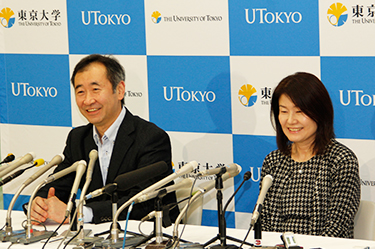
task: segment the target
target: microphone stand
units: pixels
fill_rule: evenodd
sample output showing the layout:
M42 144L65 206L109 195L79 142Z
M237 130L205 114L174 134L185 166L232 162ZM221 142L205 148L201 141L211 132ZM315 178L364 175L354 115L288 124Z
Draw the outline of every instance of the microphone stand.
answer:
M84 229L83 210L83 204L84 203L80 202L77 208L77 219L74 218L76 217L71 216L72 227L73 227L70 231L68 230L64 232L69 234L64 236L69 237L67 238L77 236L68 244L74 245L78 245L73 248L76 249L80 248L84 249L89 244L93 244L98 241L103 240L103 238L99 237L93 237L87 236L93 231L90 229ZM78 232L77 230L77 225L79 228Z
M162 199L166 194L166 192L160 191L158 192L157 198L155 202L156 206L155 213L154 230L152 234L147 238L149 240L154 237L156 239L155 240L147 245L146 248L164 248L168 240L164 240L163 235L164 235L162 231L163 214ZM167 235L166 236L166 237L171 238L171 236Z
M183 167L176 172L173 173L148 187L132 197L123 204L121 206L116 213L113 220L112 225L111 234L111 238L108 247L117 243L119 239L118 235L117 224L118 217L123 210L130 205L141 196L155 190L156 189L158 189L171 181L184 174L190 173L194 168L198 165L196 161L191 161Z
M27 221L25 229L25 233L24 233L20 236L15 236L10 238L10 242L15 243L29 244L32 243L57 235L58 234L53 231L39 231L35 229L32 229L31 214L31 206L32 202L35 197L37 192L41 187L45 185L45 182L41 182L35 189L31 196L28 204Z
M204 244L203 245L204 248L211 244L217 240L221 240L219 245L215 245L209 248L218 249L234 249L239 247L235 245L227 245L226 241L227 239L240 243L242 242L242 240L228 236L226 234L226 223L225 214L222 203L223 197L222 191L223 187L223 181L222 176L224 173L224 167L221 173L216 174L215 185L216 190L217 188L217 193L216 198L217 198L218 220L218 225L219 233L214 237ZM253 245L245 242L245 244L252 246Z
M24 184L17 192L12 199L7 211L6 224L5 231L1 231L0 234L0 240L3 242L10 241L11 238L15 236L21 237L25 234L25 230L21 230L13 231L12 226L11 212L16 200L24 188Z
M261 215L259 215L259 216L256 223L254 225L254 247L262 248L262 236L261 219Z
M123 240L117 240L114 244L110 239L111 234L112 230L112 226L113 224L112 222L110 229L100 233L94 234L94 238L98 238L97 240L93 241L95 244L95 246L101 246L107 248L122 248L123 244ZM117 191L115 191L111 194L112 208L112 221L116 220L115 219L115 216L118 209L117 203L118 201L118 195ZM126 246L129 246L129 244L134 244L138 242L139 242L140 238L138 237L145 237L141 235L130 231L126 231L128 233L134 236L135 237L130 238L126 238ZM121 229L120 225L117 221L116 228L117 234L124 231L125 230ZM99 237L97 237L105 234L110 234L110 235L106 240L100 241L103 239Z
M169 240L166 240L162 237L165 237L169 239L173 239L173 236L166 234L165 235L162 231L163 215L163 211L164 209L162 203L162 199L167 193L168 192L164 189L159 191L157 197L155 201L156 210L155 211L154 230L149 236L145 238L135 245L133 247L137 247L148 241L153 238L155 238L156 239L152 242L146 245L145 249L158 249L165 248ZM186 242L188 241L180 239L182 240L180 241Z
M116 190L111 194L112 210L112 219L113 221L115 217L114 217L117 211L118 194ZM103 232L98 233L93 236L100 236L106 234L110 234L112 226L112 224L110 229ZM123 228L122 230L119 224L117 223L118 228L117 229L118 232L124 232ZM109 194L108 192L107 194Z
M7 211L6 224L5 231L0 231L0 240L4 242L6 241L10 241L11 236L12 237L22 237L25 233L25 229L21 230L13 231L12 227L11 212L17 199L20 195L23 190L36 179L42 175L46 172L52 167L62 162L64 157L62 154L55 156L49 163L34 174L27 180L22 184L13 197L10 203Z

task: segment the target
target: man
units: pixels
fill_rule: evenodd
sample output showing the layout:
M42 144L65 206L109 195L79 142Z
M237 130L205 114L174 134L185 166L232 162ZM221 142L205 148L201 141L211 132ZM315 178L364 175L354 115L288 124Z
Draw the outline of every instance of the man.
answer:
M76 103L81 113L89 121L88 125L75 128L69 133L64 151L65 159L54 171L57 172L70 166L74 163L82 159L89 163L89 152L93 149L97 149L99 156L94 168L91 183L87 191L91 192L113 182L116 177L127 172L144 167L159 161L165 161L169 167L168 171L163 175L139 184L127 191L118 191L119 207L133 196L142 190L172 173L171 158L171 147L168 135L161 129L155 125L131 114L129 110L124 107L125 82L125 75L124 70L117 60L110 57L94 54L83 58L76 66L72 75L71 81L75 90ZM42 188L38 193L32 204L31 218L38 221L43 222L48 218L60 223L64 220L66 206L74 180L76 174L72 173ZM87 201L84 207L84 221L96 223L110 221L112 217L112 209L111 196L103 195ZM146 202L135 205L130 216L131 219L140 219L154 210L154 199ZM175 194L169 194L162 199L164 204L176 203ZM179 212L177 207L170 211L171 220L175 220ZM126 211L119 215L119 219L125 219ZM79 186L82 188L85 181L85 174Z

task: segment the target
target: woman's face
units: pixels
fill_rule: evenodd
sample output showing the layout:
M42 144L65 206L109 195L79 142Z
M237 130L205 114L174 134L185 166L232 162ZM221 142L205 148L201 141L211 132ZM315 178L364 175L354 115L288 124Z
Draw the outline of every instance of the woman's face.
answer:
M295 145L305 145L310 146L315 140L317 128L317 123L309 117L298 108L286 94L282 94L279 99L279 115L278 117L283 131L289 140L295 143Z

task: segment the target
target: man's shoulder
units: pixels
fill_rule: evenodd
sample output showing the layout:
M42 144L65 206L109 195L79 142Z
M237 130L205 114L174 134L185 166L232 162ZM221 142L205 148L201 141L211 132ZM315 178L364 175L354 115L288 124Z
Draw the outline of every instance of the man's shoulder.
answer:
M143 118L133 114L129 112L127 112L127 113L124 120L122 125L131 125L133 126L135 130L140 130L144 133L151 132L160 132L165 133L165 131L161 128L155 124L151 122L146 120Z
M90 123L88 123L88 124L76 127L72 127L74 128L70 131L69 136L75 136L73 137L82 136L86 136L87 134L91 134L92 137L92 131L93 125Z

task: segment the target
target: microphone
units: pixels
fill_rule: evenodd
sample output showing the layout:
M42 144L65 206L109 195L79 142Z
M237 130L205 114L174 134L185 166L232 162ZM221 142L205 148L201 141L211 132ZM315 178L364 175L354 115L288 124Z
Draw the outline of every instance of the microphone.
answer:
M117 185L118 190L123 191L125 191L131 188L137 184L141 182L143 182L161 174L165 173L168 169L167 165L164 161L160 161L151 165L120 175L116 177L114 181Z
M86 181L91 181L94 167L95 165L95 163L98 157L98 153L97 150L94 149L90 151L89 156L89 163L87 168Z
M200 188L192 194L194 195L198 192L200 192L204 193L209 191L214 188L216 183L214 179L207 184L202 187L198 187ZM237 166L237 170L231 173L230 172L226 172L222 177L223 182L232 177L234 177L238 175L242 170L242 167L240 165L236 164Z
M154 184L143 190L131 198L120 207L117 211L113 219L112 227L111 232L111 236L112 242L117 242L118 238L118 234L117 223L118 217L122 211L140 196L155 190L165 185L176 178L189 173L195 169L193 168L196 168L198 164L196 161L191 161L183 166L183 167L176 172L173 173Z
M253 226L256 222L260 214L264 200L269 188L271 187L273 181L273 177L271 175L267 175L263 178L262 183L262 185L258 199L253 212L250 225Z
M32 167L36 166L37 167L45 163L43 159L38 159L34 161L34 164L24 169L19 170L12 174L0 181L0 186L1 186L9 182L15 178L19 176L25 171L31 168Z
M4 171L4 170L9 168L9 166L11 166L15 164L16 162L20 161L21 157L19 157L17 158L11 162L2 164L2 166L0 168L0 172ZM9 174L9 171L8 172Z
M4 158L0 163L0 164L12 162L15 158L14 154L11 153L7 155L8 156Z
M117 183L110 183L101 188L91 192L90 193L86 195L84 199L87 200L97 197L104 194L112 195L113 192L117 190Z
M97 150L94 149L90 151L89 156L90 159L89 162L87 169L86 177L86 181L82 189L81 196L80 200L81 198L85 196L85 197L84 199L87 200L87 194L86 197L85 194L86 192L92 179L93 169L95 165L95 163L98 157L98 153ZM92 193L95 192L94 190ZM89 198L90 199L94 197Z
M250 179L252 174L251 173L250 171L246 171L244 175L243 180L240 185L228 200L226 204L223 209L223 212L224 214L229 204L233 199L234 197L245 182Z
M192 180L188 178L185 179L178 183L161 189L159 189L151 193L142 195L137 199L135 201L136 204L139 203L149 200L153 198L157 197L158 193L162 191L166 194L183 188L191 188L192 184Z
M176 218L173 231L173 235L174 237L178 237L178 226L185 215L189 206L202 195L208 192L214 188L216 183L216 180L211 180L209 183L204 185L203 187L199 186L198 190L193 193L191 198L189 201L180 212L179 216ZM232 177L236 176L241 172L242 168L240 165L237 165L237 170L230 174L229 172L224 173L221 177L222 177L223 182L227 180Z
M169 186L165 188L159 189L149 194L145 194L141 196L137 199L136 198L135 203L140 203L156 197L161 191L164 191L165 194L184 188L191 188L192 184L193 183L191 179L187 178L176 184ZM141 219L141 221L144 221L149 220L155 217L156 211L151 211L150 213Z
M81 164L81 161L77 161L72 165L71 166L51 175L45 180L39 183L39 184L34 190L30 197L29 202L27 208L27 222L25 226L26 240L30 241L33 235L33 231L31 221L31 204L35 197L39 189L43 186L54 181L71 173L76 170L79 164Z
M24 188L25 188L36 179L39 177L51 168L51 167L61 163L64 159L64 155L60 153L60 155L55 156L50 162L35 173L28 179L24 182L13 197L9 205L7 213L6 223L6 227L5 229L7 234L11 235L12 233L11 220L11 212L18 197L20 195Z
M234 163L230 163L232 164L226 165L223 167L218 167L213 169L209 169L204 171L202 171L197 174L198 177L201 176L215 175L221 173L223 173L222 174L227 172L232 173L233 173L239 170L237 169L238 165Z
M44 180L43 184L45 185L50 183L60 178L73 172L74 170L75 172L78 165L79 161L78 161L74 163L74 164L67 168L51 175L46 179Z
M98 157L98 153L97 150L94 149L90 151L89 156L90 160L87 168L86 179L85 183L82 189L81 194L80 201L82 201L89 186L91 182L92 178L93 171L95 164L96 161Z
M64 160L64 156L63 154L59 154L52 158L52 160L46 165L38 171L35 173L22 184L26 186L25 187L31 183L36 179L46 172L47 171L52 167L59 164Z
M94 149L90 151L89 156L90 160L89 161L88 168L87 166L86 180L81 192L80 202L83 198L84 197L87 190L91 182L92 178L93 171L95 164L96 161L98 157L98 153L97 150Z
M0 178L1 178L7 174L20 166L30 162L35 158L35 154L34 152L30 152L30 153L25 154L22 158L16 161L11 163L7 168L0 172Z
M71 190L71 195L70 195L66 210L66 212L65 216L68 217L70 213L71 212L76 198L76 194L78 190L80 183L82 177L86 170L87 163L83 160L82 160L80 161L79 161L77 166L75 179Z
M96 160L98 159L98 152L96 149L92 149L89 154L89 161L86 174L86 180L81 191L81 194L79 202L77 209L77 226L79 226L81 232L78 233L78 235L77 239L83 242L85 237L85 233L83 228L84 222L83 209L83 205L86 193L92 180L92 176ZM72 228L73 226L76 231L76 227L73 218L72 224Z
M159 161L159 162L152 164L148 166L137 169L120 175L115 178L114 183L108 184L105 186L92 192L85 196L86 200L99 196L103 194L112 194L115 190L125 191L133 187L138 184L148 180L162 174L168 170L167 164L163 161Z
M146 189L137 194L135 199L142 195L143 195L160 188L173 180L181 176L189 173L195 169L193 168L196 168L198 164L196 161L191 161L183 166L182 168L166 177L163 179L152 185ZM126 180L126 177L125 179L117 179L121 181L117 181L118 185L118 189L122 190L120 189L123 187L119 184L123 184L123 186L127 186L125 185L129 183L123 183L123 181L121 180ZM115 179L116 182L116 179L120 177L120 176Z

